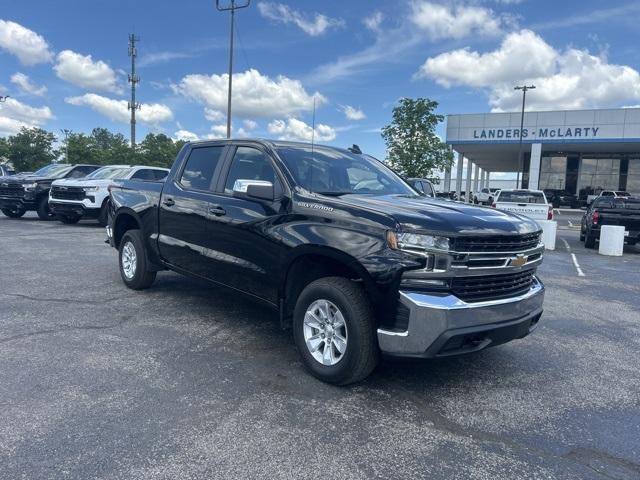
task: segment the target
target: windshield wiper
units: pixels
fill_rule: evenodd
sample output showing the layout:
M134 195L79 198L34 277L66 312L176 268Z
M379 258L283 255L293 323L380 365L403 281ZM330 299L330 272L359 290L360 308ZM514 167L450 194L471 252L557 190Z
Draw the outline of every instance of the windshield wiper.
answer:
M340 196L354 193L350 191L320 191L318 192L314 192L317 194L327 196Z

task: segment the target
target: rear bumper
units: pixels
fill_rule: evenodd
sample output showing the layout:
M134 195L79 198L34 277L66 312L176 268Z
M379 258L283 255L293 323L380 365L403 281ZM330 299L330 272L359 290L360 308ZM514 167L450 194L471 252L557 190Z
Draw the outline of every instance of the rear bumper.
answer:
M476 303L466 303L453 295L439 296L413 292L400 291L400 302L409 309L409 319L407 331L400 331L378 329L377 334L380 348L385 354L397 356L426 358L450 356L473 352L526 336L535 329L543 311L544 285L536 277L529 291L517 297Z
M77 215L82 217L97 218L100 213L100 208L87 208L83 205L79 203L75 203L65 202L67 203L53 201L49 200L49 207L52 213L60 215Z
M625 243L636 242L640 241L640 230L630 229L626 226L625 229L628 233L624 238ZM593 235L596 239L600 239L600 234L601 232L600 227L596 228L592 227L590 230L590 235Z

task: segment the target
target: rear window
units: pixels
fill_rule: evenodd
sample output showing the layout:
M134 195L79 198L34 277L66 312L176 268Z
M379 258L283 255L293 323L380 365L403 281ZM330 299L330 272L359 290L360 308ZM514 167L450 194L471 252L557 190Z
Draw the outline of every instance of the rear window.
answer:
M547 203L544 196L542 192L511 191L501 191L498 198L498 202L510 203L524 203L545 204Z
M616 208L623 208L633 210L640 210L640 199L622 198L617 198L614 202Z

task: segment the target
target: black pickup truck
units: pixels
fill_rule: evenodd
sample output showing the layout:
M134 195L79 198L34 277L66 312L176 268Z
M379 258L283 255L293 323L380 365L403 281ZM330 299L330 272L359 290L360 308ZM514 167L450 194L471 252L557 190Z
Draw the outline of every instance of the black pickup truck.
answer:
M596 198L589 206L581 221L580 241L584 241L586 248L595 248L597 239L599 241L600 230L603 225L625 226L625 244L634 245L640 241L640 199L621 197L604 196Z
M179 154L164 184L125 181L111 187L110 220L107 231L109 243L119 250L119 266L123 282L132 289L149 288L160 270L167 269L201 278L250 295L278 311L282 327L292 327L294 340L306 366L318 379L337 384L347 384L364 378L374 369L380 354L416 357L442 357L472 352L527 336L535 328L542 313L544 287L535 274L543 255L540 227L533 220L488 208L462 205L421 196L381 162L350 150L292 142L257 140L230 140L187 143Z
M93 165L50 164L29 175L15 175L8 177L1 177L0 182L0 209L4 215L13 218L22 217L27 211L35 210L41 220L52 220L55 216L50 210L48 201L52 182L57 179L66 178L81 178L101 167Z

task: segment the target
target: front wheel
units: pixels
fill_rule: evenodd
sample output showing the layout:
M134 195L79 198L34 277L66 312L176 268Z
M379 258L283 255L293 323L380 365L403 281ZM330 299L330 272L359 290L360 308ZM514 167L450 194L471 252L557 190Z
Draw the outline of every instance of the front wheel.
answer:
M144 249L144 243L140 231L136 229L127 231L124 235L120 243L119 250L119 263L121 278L127 287L136 290L146 289L154 282L157 272L149 270Z
M37 213L38 217L42 220L51 220L55 218L55 215L51 211L49 207L48 200L48 195L44 195L38 200L37 207Z
M363 380L373 371L377 364L379 356L373 310L362 286L346 278L340 277L326 277L313 282L304 289L297 300L293 318L294 339L305 366L311 374L323 381L339 385L345 385Z
M19 218L23 216L26 212L24 209L18 208L12 209L8 208L4 208L1 210L4 215L10 218Z
M98 223L103 227L107 226L108 222L108 215L109 201L108 199L103 202L103 203L100 209L100 212L98 218Z

